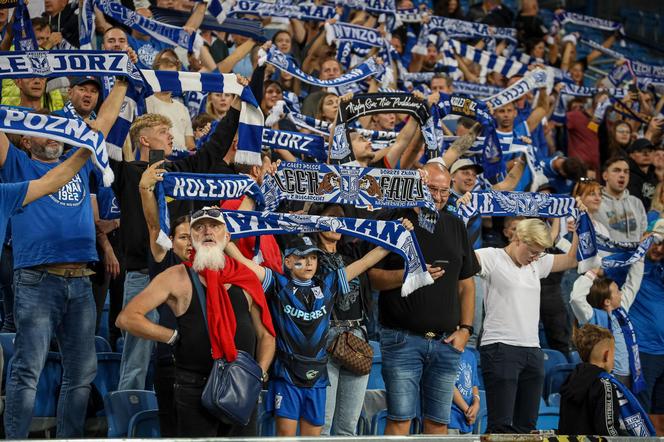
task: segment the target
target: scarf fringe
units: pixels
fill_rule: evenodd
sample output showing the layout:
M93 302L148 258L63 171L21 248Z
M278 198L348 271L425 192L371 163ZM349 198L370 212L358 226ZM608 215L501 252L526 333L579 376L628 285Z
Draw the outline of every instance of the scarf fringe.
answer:
M406 297L418 289L425 286L433 284L434 280L428 272L422 272L418 274L410 274L406 273L406 277L402 286L401 293L401 297Z

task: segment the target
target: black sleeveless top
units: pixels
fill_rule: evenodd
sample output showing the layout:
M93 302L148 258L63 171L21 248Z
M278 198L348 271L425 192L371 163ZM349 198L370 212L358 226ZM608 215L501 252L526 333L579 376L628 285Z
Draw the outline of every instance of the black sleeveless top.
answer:
M189 307L184 314L176 318L180 338L174 350L176 368L196 372L208 376L212 367L211 345L203 313L197 292L197 285L192 278L199 278L195 271L187 268L188 273L192 287L192 294ZM256 336L248 306L247 300L242 290L235 286L231 286L228 292L236 319L235 345L238 350L242 350L255 357ZM206 294L202 293L204 300Z

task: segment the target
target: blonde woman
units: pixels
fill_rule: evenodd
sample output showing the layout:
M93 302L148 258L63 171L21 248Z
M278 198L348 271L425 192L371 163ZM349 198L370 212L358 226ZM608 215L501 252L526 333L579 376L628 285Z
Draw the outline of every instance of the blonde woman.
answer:
M226 93L217 93L213 92L208 94L207 98L206 107L206 113L212 116L216 120L221 120L226 114L230 108L231 104L233 100L233 95Z
M504 248L484 248L474 251L481 266L479 276L485 280L486 286L484 297L485 312L484 329L480 350L482 370L487 394L488 422L487 433L530 433L535 428L544 382L544 359L539 343L538 329L540 309L540 279L545 278L552 272L559 272L575 267L577 263L575 255L578 239L575 233L570 251L566 254L553 255L545 253L545 249L552 247L553 243L549 225L538 219L526 219L519 222L510 244Z
M647 214L648 224L664 216L664 183L660 181L657 185L652 199L650 211Z

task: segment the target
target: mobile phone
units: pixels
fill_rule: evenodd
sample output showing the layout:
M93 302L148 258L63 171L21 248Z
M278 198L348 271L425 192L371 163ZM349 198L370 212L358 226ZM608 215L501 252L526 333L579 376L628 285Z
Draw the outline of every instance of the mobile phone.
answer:
M164 150L150 150L149 153L149 164L150 166L159 161L163 160L164 158Z
M449 263L449 261L447 260L435 260L433 263L432 267L443 268L445 268Z

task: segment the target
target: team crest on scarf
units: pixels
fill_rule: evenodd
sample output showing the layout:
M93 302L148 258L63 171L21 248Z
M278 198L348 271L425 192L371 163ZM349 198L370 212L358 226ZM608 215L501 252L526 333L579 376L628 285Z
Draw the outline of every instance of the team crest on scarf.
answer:
M29 61L34 73L40 75L47 75L53 72L48 60L48 51L32 51L26 53L28 60Z

